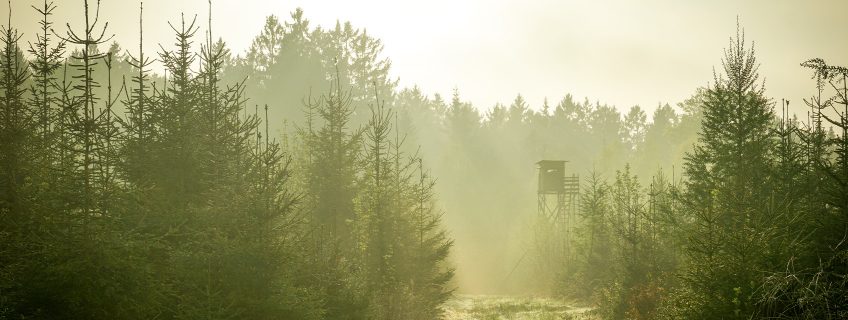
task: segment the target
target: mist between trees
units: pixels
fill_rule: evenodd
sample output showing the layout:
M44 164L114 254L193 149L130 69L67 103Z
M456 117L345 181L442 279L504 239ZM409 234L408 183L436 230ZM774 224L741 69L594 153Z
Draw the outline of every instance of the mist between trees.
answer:
M148 14L139 8L139 42L160 41L175 47L154 52L121 48L110 40L106 17L98 16L99 3L86 2L84 24L64 26L51 20L52 2L33 7L42 17L41 29L20 33L11 22L1 30L0 68L0 319L438 319L455 293L542 295L564 298L590 307L589 318L733 319L768 318L838 319L848 317L848 243L848 70L815 58L793 67L807 68L818 84L803 103L809 111L801 120L788 112L787 103L769 97L758 74L755 53L741 29L730 38L713 79L682 103L659 105L650 116L638 105L621 114L616 107L567 96L534 109L519 95L508 106L499 104L482 114L455 89L448 97L400 87L389 75L391 61L381 55L382 43L348 22L325 28L311 26L301 9L282 20L270 15L246 54L234 54L213 34L214 19L191 14L171 23L173 39L146 39L141 28ZM579 176L580 194L566 221L536 213L536 161L567 160L566 172ZM165 67L163 74L150 71L155 59Z

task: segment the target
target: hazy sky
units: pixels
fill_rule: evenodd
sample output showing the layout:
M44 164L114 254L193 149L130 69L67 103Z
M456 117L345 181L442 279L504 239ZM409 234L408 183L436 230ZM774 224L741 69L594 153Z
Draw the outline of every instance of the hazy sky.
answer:
M384 54L393 61L392 74L400 79L401 86L419 85L425 92L449 95L452 88L458 87L462 96L484 110L499 101L507 104L520 92L536 108L546 96L554 105L565 93L613 104L623 109L637 104L651 110L660 102L677 103L712 80L712 67L719 67L722 50L735 30L737 15L741 19L748 40L754 40L769 95L777 99L788 98L796 108L814 90L807 71L799 67L799 63L809 58L820 57L831 63L848 65L848 43L845 39L848 23L840 14L848 11L848 1L715 1L619 1L437 0L415 1L381 0L354 1L346 0L277 1L245 0L216 0L213 4L213 30L216 37L222 37L236 53L244 51L261 28L267 15L274 14L287 19L295 7L301 7L312 24L332 27L337 19L350 21L385 42ZM170 45L173 38L166 21L178 21L181 12L197 17L206 28L207 0L145 0L145 46L149 52L157 49L160 42ZM102 0L102 16L110 22L110 31L124 48L137 48L138 0ZM40 4L42 0L12 0L13 24L25 33L24 40L32 40L37 27L35 14L29 5ZM55 20L64 21L81 16L83 0L60 0ZM4 25L8 10L1 10Z

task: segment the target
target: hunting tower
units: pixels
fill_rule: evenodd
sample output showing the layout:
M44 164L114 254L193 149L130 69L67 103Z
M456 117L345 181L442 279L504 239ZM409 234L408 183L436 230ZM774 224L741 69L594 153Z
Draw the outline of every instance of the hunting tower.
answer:
M560 160L543 160L536 163L539 171L538 180L538 195L539 213L551 219L558 220L565 218L574 211L579 193L579 177L573 174L568 177L565 173L565 165L568 161Z
M562 237L565 254L569 256L570 250L570 240L578 204L579 192L579 178L576 174L566 175L565 170L565 165L568 161L560 160L543 160L537 162L538 174L538 189L537 193L538 213L553 226L556 228Z

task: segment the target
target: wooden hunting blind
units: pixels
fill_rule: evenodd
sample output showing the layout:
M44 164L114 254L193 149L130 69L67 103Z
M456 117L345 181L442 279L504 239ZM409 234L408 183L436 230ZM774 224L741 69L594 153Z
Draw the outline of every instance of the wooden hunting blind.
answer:
M536 163L539 169L538 186L538 193L543 194L557 194L562 193L564 188L565 166L566 161L558 160L543 160Z
M537 162L538 174L538 212L555 228L562 239L560 251L567 257L571 257L571 234L574 227L574 220L577 210L579 195L579 177L575 174L566 175L565 168L566 160L542 160Z

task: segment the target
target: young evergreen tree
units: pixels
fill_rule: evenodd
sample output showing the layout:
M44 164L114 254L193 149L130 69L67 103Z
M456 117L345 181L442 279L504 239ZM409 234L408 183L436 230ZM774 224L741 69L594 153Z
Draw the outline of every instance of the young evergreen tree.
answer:
M11 26L11 11L8 25L2 27L0 55L0 257L0 290L4 290L0 302L0 317L15 317L29 314L21 311L27 302L25 292L26 284L22 278L29 266L26 257L37 248L32 242L39 237L33 232L38 230L40 221L35 217L37 204L31 201L39 199L30 194L37 189L31 187L32 179L40 163L37 156L40 151L36 148L38 121L38 113L25 102L26 82L30 76L25 59L20 51L19 44L20 34Z
M358 237L367 290L370 298L368 317L375 319L427 319L438 318L441 314L440 306L452 293L448 283L454 273L444 264L452 244L439 225L440 217L427 208L433 200L429 193L432 186L427 186L423 174L416 182L415 171L417 162L415 158L405 159L399 132L391 126L392 110L386 110L378 95L375 100L381 102L372 108L372 118L366 130L365 154L367 158L362 181L358 185L362 190L358 197L357 222ZM395 136L392 142L392 130Z
M44 146L49 145L50 129L50 125L55 115L55 99L56 73L61 66L65 48L65 42L60 41L54 45L51 41L51 31L53 23L50 18L56 8L54 4L45 0L42 7L33 7L42 18L39 22L40 28L35 44L29 43L29 53L34 57L31 65L34 83L30 90L33 93L31 103L39 108L38 120Z
M78 33L69 27L63 40L70 44L81 46L80 50L71 55L76 60L70 65L80 73L73 78L78 82L73 87L79 94L79 98L74 105L76 114L71 117L70 129L75 142L69 145L78 171L76 175L80 187L78 196L79 206L84 220L100 213L97 203L102 185L98 185L97 172L99 164L98 154L101 144L98 137L101 112L98 108L97 103L100 98L96 96L95 89L100 87L99 81L94 78L95 68L106 55L98 50L97 46L106 43L111 37L106 37L107 23L99 27L100 2L96 4L93 17L87 0L84 3L84 24L82 30Z
M410 269L409 281L411 300L409 307L412 309L408 314L409 319L437 319L443 317L443 306L453 295L455 289L451 288L451 284L454 274L454 268L447 265L453 242L442 225L442 214L435 209L434 182L424 171L422 160L418 157L418 165L419 180L411 190L412 210L411 222L413 226L411 235L413 245L409 249L413 252L406 262Z
M613 274L613 253L614 245L611 238L612 232L610 225L610 188L599 173L592 171L583 184L583 191L580 196L580 206L579 217L582 222L577 230L577 244L578 252L575 279L578 284L571 286L562 283L562 288L568 288L574 291L565 293L586 299L590 299L594 290L603 284L609 283Z
M699 295L691 300L697 304L686 317L699 318L729 317L748 318L754 314L753 292L762 278L762 270L773 270L776 259L782 253L766 250L775 236L774 222L779 212L769 201L774 194L768 175L771 171L773 143L770 133L772 121L771 103L758 83L757 63L752 49L747 48L743 33L738 32L732 39L723 59L724 76L716 76L714 84L707 90L703 103L703 121L698 143L686 159L685 170L687 177L685 198L688 215L694 220L687 250L691 264L684 281Z
M372 115L365 132L365 161L364 180L357 186L363 190L356 219L360 229L358 235L362 256L366 285L370 300L368 317L374 319L390 319L401 317L404 293L398 269L399 260L402 256L401 248L397 248L399 237L397 231L402 227L401 214L395 200L398 186L393 183L393 177L397 174L391 164L390 154L391 113L384 110L384 105L379 103L372 107Z
M829 65L819 58L803 62L802 66L812 69L817 83L817 93L805 101L810 108L810 122L806 128L798 128L791 122L782 122L777 131L782 139L780 143L780 172L776 175L784 188L791 190L794 199L792 209L799 211L802 218L790 228L785 228L791 237L803 239L801 245L794 246L795 255L789 258L784 269L772 272L763 284L758 304L764 317L791 319L831 319L838 318L848 313L845 303L848 299L846 282L843 276L848 268L848 251L844 245L848 228L848 203L845 184L848 179L848 163L846 153L848 126L848 100L846 96L846 80L848 76L848 68ZM823 124L831 124L840 134L826 133ZM793 133L797 133L798 141L793 140Z
M30 75L26 61L19 47L20 34L11 25L11 12L8 25L2 28L2 57L0 63L2 98L0 102L1 112L0 125L2 125L2 138L0 138L0 171L3 175L0 179L0 197L3 209L11 215L19 215L24 216L23 205L25 195L23 188L32 173L29 167L34 159L31 148L32 143L36 141L34 134L38 124L38 113L30 108L26 100L26 83Z
M305 148L302 161L306 209L310 212L309 218L311 233L312 264L319 281L314 285L323 293L326 317L337 319L365 319L367 303L362 281L353 276L359 270L353 258L357 248L353 231L355 215L354 205L356 194L356 181L360 166L359 159L363 141L364 130L352 129L350 123L354 108L350 99L350 94L342 89L341 83L337 78L332 89L313 104L307 104L307 127L299 130L300 139ZM319 122L313 126L313 113Z

